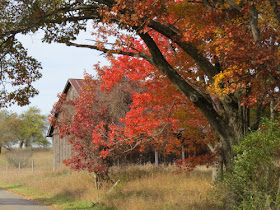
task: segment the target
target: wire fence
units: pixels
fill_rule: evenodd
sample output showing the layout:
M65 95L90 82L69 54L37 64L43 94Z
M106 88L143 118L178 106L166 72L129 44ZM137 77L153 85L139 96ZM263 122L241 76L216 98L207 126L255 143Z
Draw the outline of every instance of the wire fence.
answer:
M5 168L6 173L9 173L9 169L14 169L15 167L15 165L10 163L9 163L8 159L5 163L5 161L2 161L1 165L2 165L2 169ZM33 158L31 161L31 170L33 174L34 173L35 167L35 162ZM17 169L18 167L18 172L20 173L22 169L22 163L20 162L18 162ZM23 167L26 168L30 168L30 167ZM5 166L4 168L3 166L4 164Z
M0 154L0 174L4 174L3 173L7 174L28 172L28 173L32 172L32 173L40 171L52 171L52 152L51 150L39 151L34 151L31 153L27 155L19 150L14 150L16 151L12 153L8 153Z

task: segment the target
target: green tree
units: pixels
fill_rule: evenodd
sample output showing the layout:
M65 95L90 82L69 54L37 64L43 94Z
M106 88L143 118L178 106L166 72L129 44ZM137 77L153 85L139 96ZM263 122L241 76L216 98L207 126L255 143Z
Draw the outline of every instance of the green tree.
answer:
M36 146L49 146L50 142L46 138L45 136L48 123L46 116L41 114L39 109L35 107L31 107L25 112L19 115L15 113L10 113L4 110L0 111L0 146L9 149L13 146L18 143L20 148L24 147L29 147L33 145Z
M48 124L46 116L41 114L40 109L39 109L35 107L30 107L27 111L18 116L21 121L21 125L18 132L19 134L19 144L20 148L22 148L24 144L25 147L29 147L32 145L43 146L47 146L50 144L49 143L46 139L45 135L47 128L47 124Z
M5 110L1 110L3 111L0 111L0 150L1 152L1 148L4 147L7 149L9 149L18 142L17 131L18 131L20 126L21 126L21 122L18 117L18 115L14 113L10 113Z
M280 204L280 181L279 177L280 173L279 159L280 155L279 153L280 143L280 133L279 124L267 121L262 125L260 130L253 132L240 141L234 148L237 155L234 160L232 169L225 174L225 179L223 180L222 193L227 200L227 204L230 208L243 209L278 209Z

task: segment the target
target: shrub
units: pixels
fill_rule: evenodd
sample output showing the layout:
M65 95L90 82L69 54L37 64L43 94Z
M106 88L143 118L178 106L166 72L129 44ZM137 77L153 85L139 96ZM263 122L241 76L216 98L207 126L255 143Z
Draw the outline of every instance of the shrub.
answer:
M32 151L28 149L24 150L12 150L5 153L7 161L14 166L17 167L19 166L19 161L20 163L22 168L27 166L30 161L30 159L32 156Z
M225 178L223 181L222 186L226 193L227 204L230 209L275 209L280 207L280 177L279 179L280 171L279 157L280 149L280 132L278 124L266 122L261 129L248 135L236 145L234 149L237 155L234 161L232 169L225 174Z

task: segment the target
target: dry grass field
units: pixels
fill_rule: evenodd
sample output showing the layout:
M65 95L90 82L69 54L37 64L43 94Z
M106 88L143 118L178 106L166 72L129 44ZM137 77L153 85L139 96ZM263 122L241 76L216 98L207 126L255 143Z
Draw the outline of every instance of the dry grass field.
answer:
M85 171L79 172L73 171L66 168L52 172L52 153L49 149L44 151L33 151L33 157L35 164L34 174L31 169L31 164L26 168L22 168L19 172L18 168L10 166L6 171L6 159L4 154L0 154L0 186L9 190L46 204L58 209L138 209L204 209L223 209L212 193L211 176L211 171L204 167L200 167L187 176L185 173L178 173L177 169L173 166L157 168L149 164L144 166L131 166L124 168L113 168L111 175L114 180L121 180L119 184L110 192L111 184L105 184L101 190L96 190L91 175Z

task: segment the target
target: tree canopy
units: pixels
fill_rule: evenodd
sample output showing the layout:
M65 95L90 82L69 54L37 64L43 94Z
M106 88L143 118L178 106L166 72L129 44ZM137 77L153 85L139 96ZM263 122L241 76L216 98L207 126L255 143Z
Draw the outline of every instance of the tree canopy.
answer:
M19 115L17 113L9 112L3 109L0 113L0 147L4 147L9 149L14 145L18 144L21 149L24 145L26 147L35 146L49 146L50 143L46 139L45 135L47 127L47 120L46 116L42 115L39 109L34 107L32 107L23 113Z
M16 5L20 2L14 1L0 1L0 29L1 33L0 38L0 81L1 85L0 100L0 107L6 107L12 104L16 104L22 106L30 103L29 98L39 93L33 86L33 82L41 78L41 67L40 63L33 58L29 56L26 49L22 45L15 37L15 33L12 35L10 34L6 36L2 34L16 26L15 23L19 21L20 13L25 11L17 11Z
M37 0L19 0L17 1L2 1L0 8L2 14L1 19L0 36L2 49L11 49L18 43L15 38L16 33L27 33L42 29L45 33L44 41L50 43L54 41L77 47L85 47L101 51L110 56L114 54L133 57L129 62L134 59L150 68L148 73L133 67L135 75L145 74L144 79L156 80L166 78L201 111L211 126L219 135L222 148L221 154L225 165L229 166L235 153L231 147L251 129L258 129L261 114L270 102L274 113L279 103L280 60L279 55L279 31L280 21L279 4L277 0L196 0L192 1L136 0L131 1L121 0L92 0L76 1L55 0L51 1ZM93 34L97 36L96 42L88 44L81 44L73 42L80 30L85 30L87 20L92 20L94 28ZM108 41L112 36L116 39L113 44ZM112 71L112 75L116 75L118 71Z

